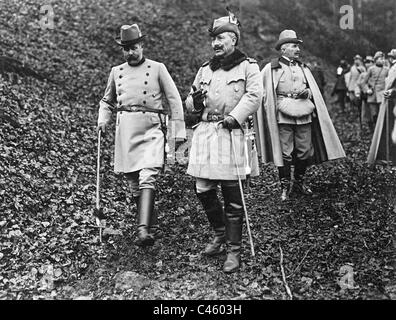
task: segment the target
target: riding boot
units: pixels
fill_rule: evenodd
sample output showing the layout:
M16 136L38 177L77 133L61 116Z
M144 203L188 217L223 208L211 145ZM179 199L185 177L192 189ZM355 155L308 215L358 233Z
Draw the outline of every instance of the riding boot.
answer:
M294 173L295 181L294 179L293 190L294 191L300 194L307 195L312 195L312 191L311 190L304 182L304 176L309 163L309 160L303 160L297 159L296 161Z
M154 238L149 232L150 223L152 216L154 205L155 190L147 188L141 190L138 207L138 226L137 230L138 238L137 244L140 246L149 246L154 244Z
M153 237L154 239L158 239L162 238L163 234L159 225L158 218L158 211L154 208L151 219L150 223L149 232Z
M207 216L209 222L211 226L214 231L214 237L211 243L206 246L204 253L209 256L212 256L220 254L224 252L224 249L222 245L225 241L225 229L224 212L222 206L217 197L216 190L211 190L201 193L197 193L197 196L201 202L203 206Z
M222 190L224 199L225 207L226 233L227 253L227 257L222 270L226 273L230 273L234 272L238 270L240 265L240 257L242 237L243 208L243 204L239 187L237 184L233 186L222 186Z
M284 166L282 167L278 167L279 177L281 185L282 192L281 197L281 201L285 201L288 200L290 191L291 171L291 166L290 162L288 162L284 161Z

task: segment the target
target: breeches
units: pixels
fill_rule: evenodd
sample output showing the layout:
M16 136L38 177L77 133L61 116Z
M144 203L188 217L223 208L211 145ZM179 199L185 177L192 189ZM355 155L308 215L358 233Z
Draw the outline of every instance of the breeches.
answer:
M372 120L377 117L379 112L379 108L380 104L378 103L369 103L369 108Z
M160 173L161 168L144 168L138 171L130 172L124 174L128 182L131 191L133 196L136 197L140 195L140 189L154 189L155 191L155 186L158 174Z
M217 186L220 184L222 187L225 186L227 187L238 186L238 181L236 180L212 180L200 178L196 178L196 185L197 193L201 193L206 192L210 190L217 190Z
M311 132L311 123L307 124L298 125L292 124L278 124L279 128L280 142L281 143L283 162L292 162L292 156L293 150L298 160L306 160L313 156L313 152Z

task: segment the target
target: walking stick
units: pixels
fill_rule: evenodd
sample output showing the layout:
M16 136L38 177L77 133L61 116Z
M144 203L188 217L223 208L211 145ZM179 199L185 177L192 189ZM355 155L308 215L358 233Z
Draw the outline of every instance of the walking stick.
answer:
M241 179L239 168L237 161L237 160L234 141L232 131L230 131L231 143L233 151L234 159L237 171L238 180L240 192L242 200L244 210L248 233L252 256L255 257L255 255L254 246L249 223L248 215L245 202L243 189Z
M102 225L101 220L105 218L102 207L101 209L100 206L100 192L99 194L100 188L100 152L101 134L101 130L99 130L98 135L97 159L97 174L96 195L96 207L94 213L96 224L99 229L99 238L100 244L102 241L102 229L104 228Z
M387 99L386 103L385 104L386 109L385 113L386 129L386 157L387 165L389 168L390 164L390 151L389 140L390 136L389 119L390 100Z

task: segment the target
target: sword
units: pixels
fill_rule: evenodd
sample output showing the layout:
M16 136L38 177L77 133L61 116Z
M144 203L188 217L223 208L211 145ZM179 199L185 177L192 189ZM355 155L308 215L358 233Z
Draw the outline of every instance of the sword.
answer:
M241 198L242 198L243 207L246 221L251 251L252 256L255 257L255 254L253 241L251 233L248 215L245 202L244 195L239 167L237 162L237 158L235 148L234 140L232 130L230 132L231 141L231 145L233 150L234 159L237 171L238 180Z

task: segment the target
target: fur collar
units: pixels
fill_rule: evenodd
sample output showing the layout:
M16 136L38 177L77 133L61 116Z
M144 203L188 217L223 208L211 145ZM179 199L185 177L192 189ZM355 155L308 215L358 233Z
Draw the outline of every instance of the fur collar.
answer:
M242 62L247 59L247 56L243 53L237 49L235 49L235 51L230 55L224 58L213 56L209 62L209 66L212 71L215 71L220 68L226 71L230 70L234 67L238 65Z

